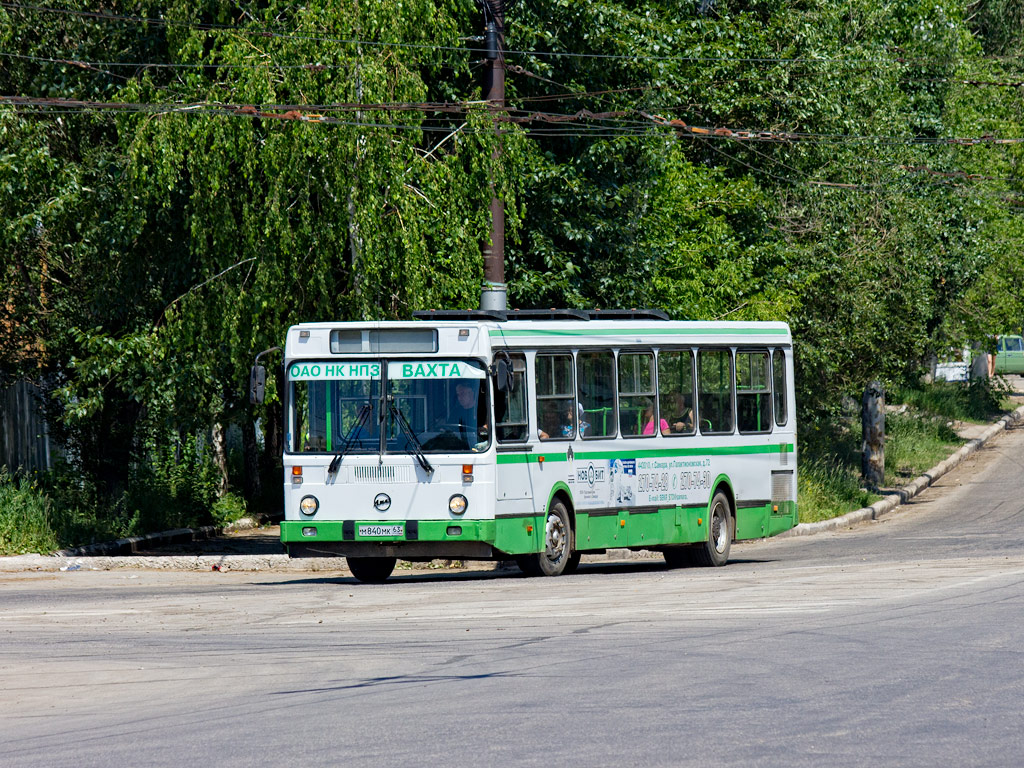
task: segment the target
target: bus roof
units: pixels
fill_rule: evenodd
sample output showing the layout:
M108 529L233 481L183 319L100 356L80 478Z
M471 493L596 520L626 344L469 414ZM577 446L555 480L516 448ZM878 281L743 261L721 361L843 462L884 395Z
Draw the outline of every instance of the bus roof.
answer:
M746 346L753 345L790 346L792 342L789 326L783 322L729 321L601 320L510 320L505 322L466 320L441 320L325 322L299 324L288 329L286 356L306 356L310 354L442 354L464 353L473 356L487 356L492 348L574 347L578 346L653 347L697 344ZM337 348L329 341L335 331L352 332L393 331L386 351L364 338L359 348ZM416 331L427 331L432 329L439 331L427 349L415 341ZM406 339L409 346L403 349Z
M525 329L564 330L594 328L608 329L621 328L634 329L644 327L656 329L671 329L675 332L701 333L718 329L725 333L741 334L745 332L770 333L789 332L788 324L781 321L655 321L633 320L600 320L582 321L560 320L510 320L502 322L490 320L443 320L355 321L326 321L295 324L292 329L346 329L417 328L430 327L463 328L474 327L490 329Z

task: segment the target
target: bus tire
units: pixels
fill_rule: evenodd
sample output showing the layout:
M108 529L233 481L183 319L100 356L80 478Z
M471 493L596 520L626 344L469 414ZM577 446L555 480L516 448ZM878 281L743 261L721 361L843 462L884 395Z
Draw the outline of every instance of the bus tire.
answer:
M349 557L346 562L354 578L363 583L384 583L394 570L397 558L392 557Z
M723 491L718 491L713 498L708 518L708 539L694 549L695 564L707 567L720 567L727 563L730 551L733 531L732 513L727 495Z
M663 550L663 555L667 565L670 568L680 568L696 564L696 547L693 545L681 545L667 548Z
M573 551L567 562L563 574L571 574L576 572L581 561L582 553L578 551Z
M568 511L563 501L556 499L552 504L546 517L544 529L544 548L542 552L517 557L517 563L526 575L558 576L566 572L573 558L573 532Z
M520 555L515 557L516 564L524 575L533 577L542 575L539 567L537 563L537 555Z

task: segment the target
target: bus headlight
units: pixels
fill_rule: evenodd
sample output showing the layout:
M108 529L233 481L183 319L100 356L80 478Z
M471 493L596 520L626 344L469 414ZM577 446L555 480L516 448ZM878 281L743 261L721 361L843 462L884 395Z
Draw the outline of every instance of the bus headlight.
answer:
M449 510L454 514L461 515L466 511L468 504L466 497L461 494L453 494L449 500Z
M301 511L304 515L311 516L315 514L318 511L319 503L316 497L308 495L301 499L299 506Z

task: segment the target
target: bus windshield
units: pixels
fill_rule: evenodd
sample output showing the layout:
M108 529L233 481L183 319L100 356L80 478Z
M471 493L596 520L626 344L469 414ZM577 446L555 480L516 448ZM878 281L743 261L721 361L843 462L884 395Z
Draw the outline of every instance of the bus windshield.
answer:
M405 420L425 453L480 452L487 449L489 441L486 371L481 363L466 360L450 361L425 360L421 361L392 361L387 365L387 400L396 407L388 412L387 452L405 452L416 448L402 428L401 419Z
M294 418L294 429L290 443L291 452L360 454L371 453L423 453L484 452L489 446L489 408L486 369L476 360L427 360L314 362L294 362L287 368Z

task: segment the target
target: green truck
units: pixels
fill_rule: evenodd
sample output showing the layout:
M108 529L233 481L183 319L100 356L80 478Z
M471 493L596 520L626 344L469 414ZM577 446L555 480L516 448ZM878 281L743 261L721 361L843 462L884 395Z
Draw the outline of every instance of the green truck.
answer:
M995 373L1000 374L1012 373L1017 374L1024 373L1024 337L1017 335L999 335L997 339L997 348L995 366Z

